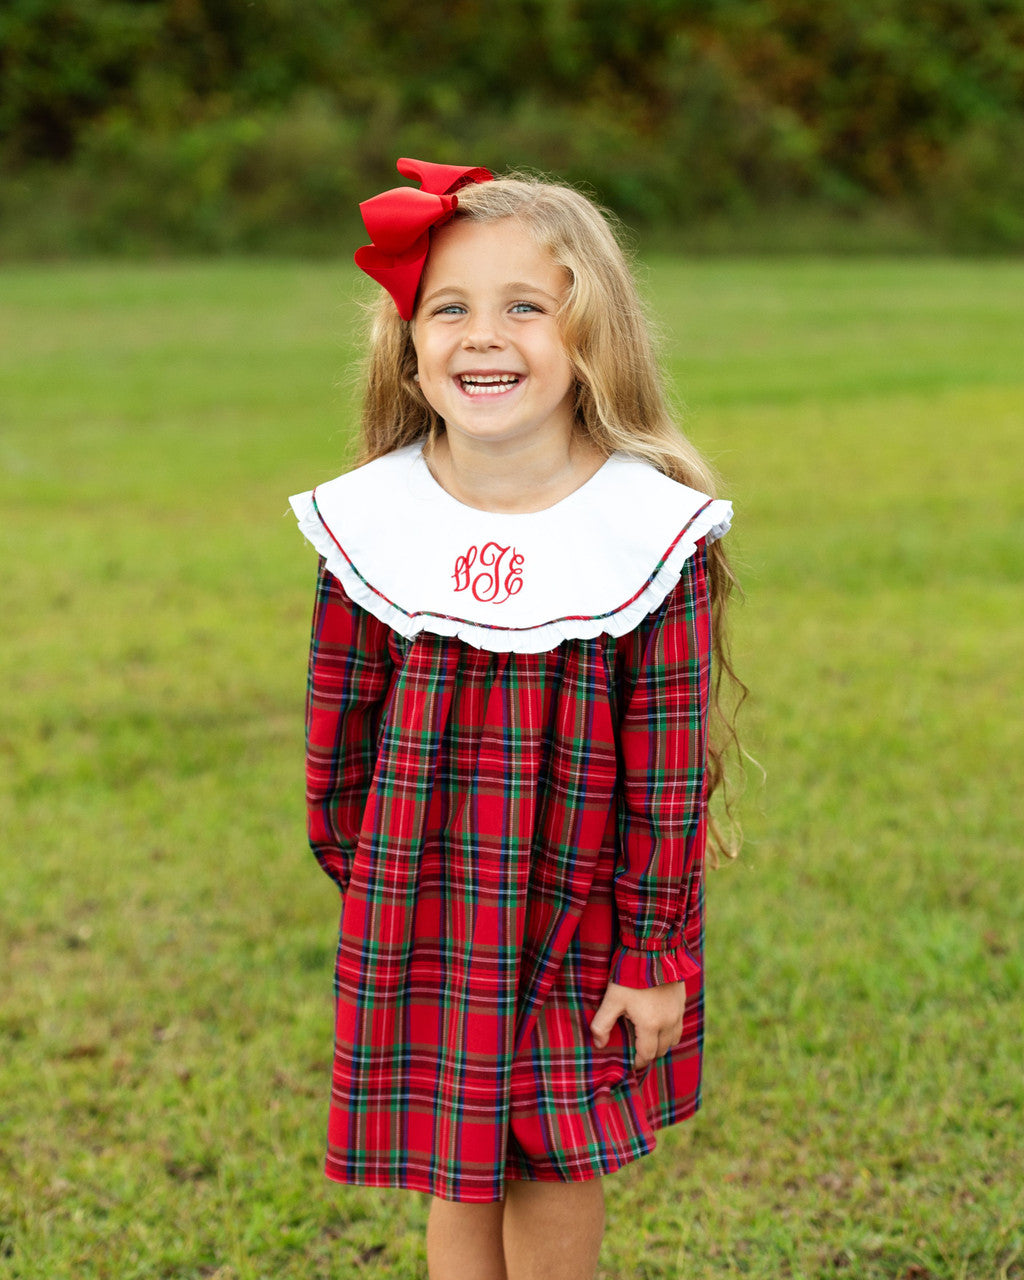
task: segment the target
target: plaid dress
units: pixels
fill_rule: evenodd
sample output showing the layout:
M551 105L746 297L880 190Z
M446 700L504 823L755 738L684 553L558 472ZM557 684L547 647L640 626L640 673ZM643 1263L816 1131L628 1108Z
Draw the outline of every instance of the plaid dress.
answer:
M355 602L321 558L310 657L307 708L307 793L310 842L320 864L341 890L342 906L335 972L336 1020L326 1173L339 1182L412 1188L456 1201L500 1201L507 1178L574 1182L606 1174L653 1149L656 1129L689 1117L699 1107L703 1026L703 864L706 832L705 735L709 692L710 626L703 538L660 604L625 635L568 639L540 653L494 652L427 629L406 637ZM596 1049L588 1027L610 979L634 987L684 980L688 997L681 1043L640 1073L634 1071L630 1027L620 1018L605 1049Z

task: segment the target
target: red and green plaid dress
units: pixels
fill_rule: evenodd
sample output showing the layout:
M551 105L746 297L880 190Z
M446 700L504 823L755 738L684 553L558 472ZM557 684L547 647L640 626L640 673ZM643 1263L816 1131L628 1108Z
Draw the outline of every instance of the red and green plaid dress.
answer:
M493 652L426 630L407 639L352 600L321 559L309 669L307 784L310 840L318 860L342 892L336 971L336 1027L326 1172L340 1182L412 1188L457 1201L501 1200L506 1179L583 1180L606 1174L653 1149L657 1129L690 1116L699 1106L703 1025L702 951L705 826L705 727L709 691L710 627L703 539L661 604L626 635L565 640L544 653ZM682 1042L640 1074L633 1071L629 1027L620 1019L606 1049L596 1050L588 1027L610 979L635 987L685 979L688 998Z

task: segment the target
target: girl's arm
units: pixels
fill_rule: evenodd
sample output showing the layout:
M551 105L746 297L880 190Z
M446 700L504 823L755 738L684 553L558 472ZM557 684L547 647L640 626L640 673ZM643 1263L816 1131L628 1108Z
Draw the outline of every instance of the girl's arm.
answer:
M387 626L353 603L320 559L310 650L306 706L306 790L308 839L322 869L345 891L375 764L378 730L392 672Z
M696 977L700 973L703 936L703 878L706 835L706 729L710 688L711 636L705 548L702 542L666 601L631 634L621 654L623 702L620 725L622 772L618 815L620 846L615 892L621 942L613 958L610 980L625 987L646 988Z
M596 1046L605 1047L615 1021L624 1015L634 1028L635 1067L640 1070L680 1041L686 1004L686 980L700 976L703 935L703 875L706 834L706 729L710 687L710 608L706 575L706 553L703 542L685 567L679 583L660 608L631 633L620 653L624 706L620 726L622 766L619 807L620 860L614 885L621 941L613 956L606 994L590 1025Z

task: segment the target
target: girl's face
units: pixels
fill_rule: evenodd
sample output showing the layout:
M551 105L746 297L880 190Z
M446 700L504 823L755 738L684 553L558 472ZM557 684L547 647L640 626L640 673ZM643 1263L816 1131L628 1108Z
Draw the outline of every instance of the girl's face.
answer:
M557 314L568 287L568 275L518 222L511 218L488 222L457 220L435 232L423 276L412 332L421 392L445 423L447 433L485 443L539 443L539 435L569 439L573 427L574 375L560 335Z

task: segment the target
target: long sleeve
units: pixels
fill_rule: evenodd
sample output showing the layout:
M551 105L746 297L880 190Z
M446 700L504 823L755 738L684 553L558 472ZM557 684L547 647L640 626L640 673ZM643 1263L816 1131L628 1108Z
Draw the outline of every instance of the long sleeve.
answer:
M706 732L710 685L711 641L705 547L701 544L684 567L679 583L658 608L619 647L621 769L618 808L619 860L614 881L620 944L613 956L610 979L625 986L644 987L694 978L701 972L704 852L706 841Z
M388 627L352 602L321 559L312 627L306 705L306 793L309 843L323 870L345 891L374 769L380 720L390 683L392 664L388 648Z

